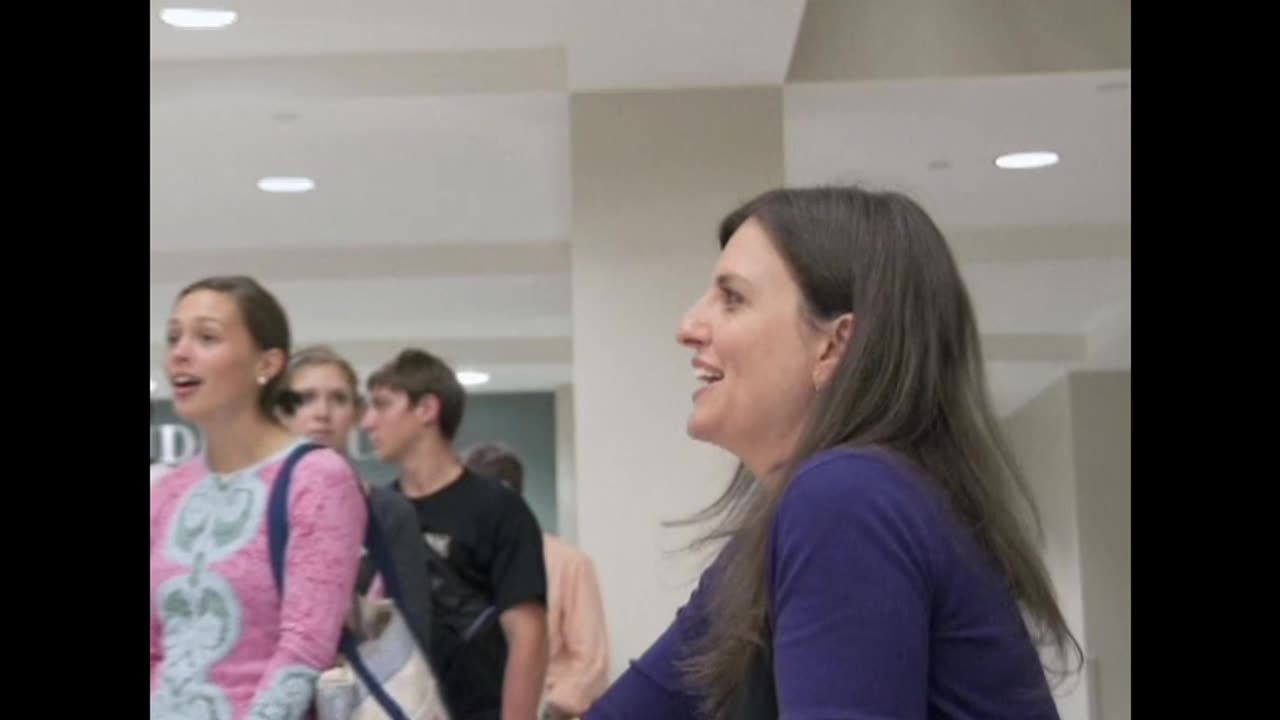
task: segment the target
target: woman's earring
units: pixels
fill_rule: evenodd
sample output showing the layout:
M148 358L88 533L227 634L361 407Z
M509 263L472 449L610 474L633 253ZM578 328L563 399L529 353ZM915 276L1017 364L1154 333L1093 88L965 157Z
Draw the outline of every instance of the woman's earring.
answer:
M259 385L265 385L268 379L264 376L258 376L257 381Z

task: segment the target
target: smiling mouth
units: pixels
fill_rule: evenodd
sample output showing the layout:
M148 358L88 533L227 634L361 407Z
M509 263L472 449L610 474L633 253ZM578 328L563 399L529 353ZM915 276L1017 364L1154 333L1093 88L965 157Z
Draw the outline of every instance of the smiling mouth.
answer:
M694 370L694 378L700 384L693 393L692 400L696 403L701 395L707 391L710 387L724 378L724 372L705 367L695 365Z
M189 375L175 375L170 379L170 383L176 395L182 396L189 395L201 386L203 381L195 376Z
M696 380L702 383L706 386L722 380L724 376L723 372L712 370L705 368L695 368L694 372L694 376Z

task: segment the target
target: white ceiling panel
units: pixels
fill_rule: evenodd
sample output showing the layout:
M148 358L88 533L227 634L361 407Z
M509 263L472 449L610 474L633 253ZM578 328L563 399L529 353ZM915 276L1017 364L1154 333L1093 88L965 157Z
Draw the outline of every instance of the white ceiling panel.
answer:
M1130 93L1113 89L1128 82L1129 72L1117 72L856 83L790 85L785 89L786 178L792 184L866 182L875 186L907 192L921 201L942 225L947 227L1129 222L1131 205ZM1061 163L1051 168L1023 171L999 170L993 161L1003 153L1049 149L1060 154ZM931 169L930 164L943 164L946 169Z
M568 82L574 90L649 89L779 83L784 79L804 8L803 0L532 0L362 0L358 3L335 0L243 0L225 5L239 12L237 23L221 31L192 33L176 31L157 19L162 3L152 2L151 57L153 61L358 54L372 52L451 52L561 47L568 51Z
M218 106L197 103L152 107L151 174L151 248L165 250L369 245L376 246L453 243L561 242L567 237L570 200L567 97L559 94L382 99ZM257 190L257 179L273 175L307 176L316 180L316 191L300 195L272 195ZM283 124L271 116L282 108L299 116Z
M1042 333L1087 334L1092 320L1109 307L1126 301L1130 298L1131 262L1117 260L1076 260L1015 263L975 263L963 265L961 269L978 317L982 333Z

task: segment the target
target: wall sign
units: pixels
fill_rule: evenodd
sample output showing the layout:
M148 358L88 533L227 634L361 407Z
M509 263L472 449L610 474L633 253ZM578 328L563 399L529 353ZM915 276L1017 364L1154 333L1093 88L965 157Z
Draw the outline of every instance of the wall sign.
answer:
M164 422L151 424L150 453L152 461L171 466L176 466L194 457L204 450L204 437L194 426L180 422ZM356 461L375 460L372 446L366 434L357 429L353 429L348 445L352 459Z

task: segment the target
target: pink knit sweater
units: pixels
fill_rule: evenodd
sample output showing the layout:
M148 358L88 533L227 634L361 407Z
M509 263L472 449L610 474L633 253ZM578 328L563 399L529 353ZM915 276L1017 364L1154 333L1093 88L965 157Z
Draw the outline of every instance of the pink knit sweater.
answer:
M352 599L366 521L365 501L354 471L342 457L330 450L312 451L296 465L289 500L290 539L285 561L286 593L282 603L271 573L267 535L268 496L290 448L255 466L225 475L210 473L202 457L195 458L163 478L151 492L151 720L194 718L214 720L293 719L309 717L317 675L335 664L339 634Z

